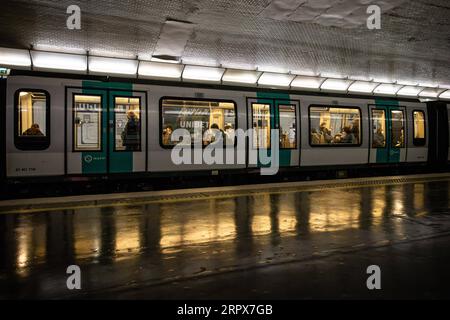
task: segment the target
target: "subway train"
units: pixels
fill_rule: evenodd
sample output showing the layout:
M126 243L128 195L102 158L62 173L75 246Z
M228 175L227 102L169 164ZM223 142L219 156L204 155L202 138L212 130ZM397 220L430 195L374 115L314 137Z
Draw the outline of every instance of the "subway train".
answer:
M94 76L60 74L13 70L7 78L0 81L1 163L2 194L11 197L23 194L82 193L94 191L143 190L214 184L232 184L265 181L344 177L407 172L422 172L434 170L447 170L450 159L449 144L450 104L440 101L421 102L416 99L408 99L316 92L287 91L271 89L190 83L180 83L149 80L131 80ZM279 170L275 176L262 177L257 170L264 164L245 161L241 163L191 163L175 164L171 157L177 142L170 138L174 131L181 128L194 135L200 131L203 146L209 145L207 132L213 128L220 131L225 139L232 139L237 129L247 130L253 128L263 133L246 140L246 149L270 149L273 143L279 144ZM273 141L269 130L278 130L277 141Z

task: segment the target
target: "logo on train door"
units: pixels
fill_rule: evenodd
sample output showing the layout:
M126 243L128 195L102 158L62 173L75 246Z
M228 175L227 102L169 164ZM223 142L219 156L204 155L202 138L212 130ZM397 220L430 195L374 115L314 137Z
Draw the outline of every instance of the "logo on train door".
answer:
M91 163L93 159L94 158L90 155L86 155L84 158L84 161L87 163Z

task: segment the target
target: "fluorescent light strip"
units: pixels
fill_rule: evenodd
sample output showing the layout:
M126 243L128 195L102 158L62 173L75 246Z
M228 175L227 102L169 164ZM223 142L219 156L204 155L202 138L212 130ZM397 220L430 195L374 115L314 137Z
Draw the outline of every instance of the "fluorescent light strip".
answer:
M415 86L403 86L397 93L397 95L404 96L410 96L417 97L418 95L424 88Z
M357 81L350 85L350 86L348 89L349 92L368 93L372 93L373 91L380 83L371 82L361 81Z
M211 67L197 66L189 65L184 68L182 77L185 79L201 81L210 82L215 82L219 83L225 70L225 69L221 68Z
M106 58L102 57L90 56L89 59L89 71L95 73L108 74L131 75L136 74L138 65L138 61L136 60L121 59L115 58Z
M218 83L237 83L252 85L256 84L268 87L288 88L369 93L392 96L403 96L429 98L450 99L450 87L444 85L428 84L417 85L415 81L401 80L395 83L380 80L364 81L362 77L351 79L342 79L329 75L320 77L273 72L274 68L266 68L267 71L242 70L193 65L178 64L171 61L163 62L143 61L95 56L90 56L66 53L6 48L0 48L0 67L30 68L32 64L38 70L64 70L83 73L87 72L87 65L91 74L115 74L128 76L137 74L143 78L159 78L195 80Z
M283 87L288 88L293 79L294 79L295 75L283 74L278 73L264 72L260 77L258 81L258 85L273 87Z
M33 60L33 64L36 69L54 69L59 70L82 71L87 71L87 57L83 55L77 55L60 53L56 53L36 51L31 51L32 58Z
M291 82L291 87L295 88L314 89L319 89L322 83L326 80L325 78L315 77L302 76L298 76Z
M390 84L386 84L382 83L373 90L374 95L375 94L388 95L393 95L395 96L398 91L404 86L402 85Z
M257 81L262 72L253 71L249 71L233 69L227 69L224 74L222 80L225 84L226 82L231 83L235 83L252 84L256 84Z
M183 65L178 64L166 63L152 62L142 61L139 65L138 73L140 77L160 78L181 79L181 75L183 70Z
M5 48L0 48L0 65L5 66L29 67L31 67L31 61L30 57L29 52L28 50L15 49Z
M444 92L439 95L439 98L442 99L450 99L450 90L448 90Z
M326 79L322 84L320 88L321 90L340 91L347 91L348 88L353 81L352 80L336 79Z
M396 83L400 85L409 86L417 86L418 84L417 82L406 80L398 80Z
M441 93L445 91L445 89L433 88L427 88L425 89L419 93L419 97L432 98L438 98Z

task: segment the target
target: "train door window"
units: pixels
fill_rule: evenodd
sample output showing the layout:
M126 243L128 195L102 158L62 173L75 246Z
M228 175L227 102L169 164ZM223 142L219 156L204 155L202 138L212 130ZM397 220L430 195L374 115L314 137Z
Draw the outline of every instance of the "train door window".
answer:
M379 109L372 109L372 148L385 148L386 146L386 114L385 110Z
M413 119L414 123L413 130L413 144L416 146L423 146L426 144L425 135L425 115L423 111L413 111Z
M141 121L140 98L138 97L114 97L114 115L115 131L114 135L115 139L115 151L141 151L141 126L140 119Z
M15 144L18 149L25 150L42 150L48 148L50 143L50 112L50 97L47 91L39 90L17 90L15 96Z
M102 123L102 97L93 95L74 95L73 131L74 133L74 151L101 151L102 147L102 137L101 133Z
M405 144L405 137L404 118L403 111L399 110L391 110L391 143L392 147L399 148L404 148Z
M335 107L319 106L312 106L309 108L310 126L310 146L359 146L361 139L361 118L360 109L356 108Z
M295 105L278 105L279 114L280 134L280 149L295 149L297 145L296 126L296 114Z
M197 141L201 141L202 145L205 146L215 141L221 135L224 140L224 144L234 144L235 139L236 119L236 105L233 101L217 100L201 100L185 98L163 98L161 101L161 121L162 127L160 143L164 147L170 147L183 142L172 141L171 136L174 130L179 129L185 129L190 133L192 145Z
M271 148L271 119L270 104L256 103L252 103L252 117L254 133L253 138L253 147L256 148L268 149Z

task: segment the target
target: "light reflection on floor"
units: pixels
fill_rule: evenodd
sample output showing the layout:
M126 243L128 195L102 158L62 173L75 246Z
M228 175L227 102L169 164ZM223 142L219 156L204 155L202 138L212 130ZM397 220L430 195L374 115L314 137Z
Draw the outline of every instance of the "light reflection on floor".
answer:
M232 266L234 260L252 255L258 245L270 252L276 252L263 242L267 236L272 239L271 246L279 244L282 239L292 237L298 240L309 239L322 234L338 239L342 233L354 230L365 231L367 239L389 241L396 237L403 237L413 230L398 217L418 217L431 215L436 211L448 210L449 182L419 183L330 190L295 192L283 194L265 194L193 201L150 204L144 205L81 209L16 215L12 214L1 215L1 268L4 279L14 275L20 278L31 277L35 269L86 261L105 264L113 264L117 262L146 256L159 257L154 262L177 258L189 249L207 247L212 248L212 254L226 252L227 256L220 258ZM234 252L218 248L228 243L235 243Z

